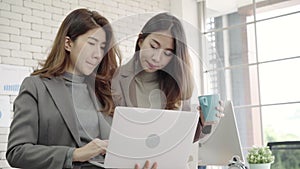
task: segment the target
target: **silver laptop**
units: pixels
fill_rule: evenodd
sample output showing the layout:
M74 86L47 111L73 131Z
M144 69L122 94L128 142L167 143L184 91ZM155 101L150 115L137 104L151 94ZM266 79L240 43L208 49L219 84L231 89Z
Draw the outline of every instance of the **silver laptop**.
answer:
M200 140L199 148L198 153L198 157L199 165L212 165L227 166L233 157L237 157L244 162L244 158L241 146L241 144L238 130L232 101L225 101L225 107L224 112L225 116L221 118L220 122L217 127L213 132L208 138L207 140L203 139Z
M96 161L89 161L94 164L106 168L133 168L136 163L143 167L146 160L150 160L151 163L156 162L158 163L158 169L185 169L190 155L197 124L198 124L199 114L198 112L193 112L169 110L139 108L127 107L116 107L111 130L107 152L104 162L104 164Z

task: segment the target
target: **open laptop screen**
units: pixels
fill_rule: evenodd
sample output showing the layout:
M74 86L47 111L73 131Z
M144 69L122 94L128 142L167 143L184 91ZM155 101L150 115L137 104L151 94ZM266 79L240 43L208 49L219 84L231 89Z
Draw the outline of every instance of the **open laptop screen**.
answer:
M234 110L233 105L231 101L226 101L225 103L224 114L225 116L221 118L219 123L216 128L208 138L209 139L204 139L200 140L198 153L198 157L199 165L214 165L227 166L234 156L239 156L240 160L244 161L244 157L242 151L240 139L236 122Z

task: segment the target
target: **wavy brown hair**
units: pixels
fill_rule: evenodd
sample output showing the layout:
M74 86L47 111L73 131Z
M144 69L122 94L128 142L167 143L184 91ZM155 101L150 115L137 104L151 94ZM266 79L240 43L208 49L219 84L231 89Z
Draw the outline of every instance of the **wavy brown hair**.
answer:
M174 16L167 13L160 13L151 18L143 27L137 41L135 51L136 53L135 58L139 57L139 53L140 49L138 43L141 39L145 39L149 34L156 32L166 31L170 31L173 38L174 44L174 55L172 59L168 65L162 70L158 70L158 74L159 84L161 89L166 96L167 101L165 109L178 109L181 104L181 100L190 99L192 95L194 84L191 71L191 67L190 56L187 49L185 33L181 22Z
M106 34L106 43L104 56L102 60L97 69L89 76L88 81L91 85L95 85L95 94L100 102L103 106L103 109L98 111L102 111L109 115L113 114L114 107L114 103L112 99L111 90L111 80L114 73L118 66L117 59L121 64L121 59L119 50L117 46L115 46L115 42L112 28L107 19L95 11L91 11L87 9L81 8L82 9L77 9L68 14L62 23L59 29L55 39L51 50L47 58L44 63L41 63L42 68L34 71L31 75L40 75L41 77L48 78L59 76L66 72L67 68L71 63L69 52L65 50L65 37L69 36L71 40L74 41L80 36L92 29L100 27L103 28Z

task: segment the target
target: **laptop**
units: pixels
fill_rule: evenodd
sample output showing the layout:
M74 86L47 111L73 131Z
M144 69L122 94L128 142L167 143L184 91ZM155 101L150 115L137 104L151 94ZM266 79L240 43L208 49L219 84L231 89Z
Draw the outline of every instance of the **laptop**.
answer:
M225 101L224 114L225 116L221 118L219 123L211 135L206 139L201 139L200 141L198 153L198 159L199 165L211 165L226 166L232 161L233 157L238 158L243 161L244 161L243 151L242 151L240 139L236 121L234 109L232 101L228 100L230 101Z
M136 163L142 167L147 159L151 163L158 162L158 169L185 169L190 156L191 155L193 142L194 137L199 118L199 112L194 112L171 110L153 109L130 107L115 107L115 111L109 138L109 143L104 161L89 161L93 164L105 168L133 168Z

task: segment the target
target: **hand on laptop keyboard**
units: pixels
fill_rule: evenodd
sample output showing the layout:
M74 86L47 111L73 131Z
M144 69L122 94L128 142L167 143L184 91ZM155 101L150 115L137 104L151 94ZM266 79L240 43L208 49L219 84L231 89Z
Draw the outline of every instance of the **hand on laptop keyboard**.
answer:
M106 154L106 150L108 145L108 142L104 140L101 140L97 138L95 139L94 139L90 142L82 147L78 148L75 149L73 155L73 161L77 161L82 162L87 161L94 157L100 155L98 154L102 155Z

